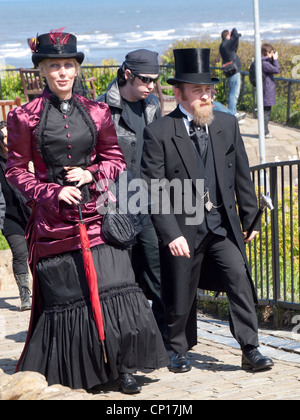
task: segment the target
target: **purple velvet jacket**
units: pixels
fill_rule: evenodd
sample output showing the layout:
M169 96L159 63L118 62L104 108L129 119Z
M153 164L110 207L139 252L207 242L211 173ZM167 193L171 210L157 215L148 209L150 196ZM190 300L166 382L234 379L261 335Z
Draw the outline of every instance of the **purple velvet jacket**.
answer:
M29 260L34 280L33 298L34 304L31 326L31 330L40 315L40 303L39 289L34 271L39 258L53 256L65 252L80 249L79 222L78 208L69 206L58 200L58 196L63 186L49 182L46 164L38 147L37 136L40 120L44 106L50 98L49 90L45 90L42 96L10 112L8 116L8 158L6 172L7 179L27 197L32 208L32 214L26 229L26 236L29 246ZM97 140L96 145L90 156L90 165L86 168L92 172L97 181L104 178L115 180L119 173L125 170L126 166L122 152L119 146L115 130L108 105L92 101L74 94L74 100L79 102L91 119L93 123ZM89 203L82 205L82 212L87 228L91 246L95 246L105 242L101 234L101 218L96 207L97 197L96 186L92 183L89 187L93 198ZM35 167L35 174L28 172L28 164L32 160Z

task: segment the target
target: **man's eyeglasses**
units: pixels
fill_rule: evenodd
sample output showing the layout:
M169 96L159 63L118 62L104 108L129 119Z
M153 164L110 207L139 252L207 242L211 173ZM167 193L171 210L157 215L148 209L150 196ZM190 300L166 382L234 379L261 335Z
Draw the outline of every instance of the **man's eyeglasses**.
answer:
M145 77L132 72L131 72L134 76L141 80L143 83L148 85L152 83L156 83L158 81L159 77L158 75L158 77L154 79L149 77Z

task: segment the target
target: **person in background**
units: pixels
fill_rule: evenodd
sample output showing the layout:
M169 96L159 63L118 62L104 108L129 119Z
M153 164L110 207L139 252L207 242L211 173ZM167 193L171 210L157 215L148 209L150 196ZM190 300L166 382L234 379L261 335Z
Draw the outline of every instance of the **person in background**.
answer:
M227 114L231 114L231 113L226 106L225 106L221 103L215 100L217 96L217 92L214 86L212 89L212 98L213 110L215 111L227 113Z
M13 271L16 282L18 286L21 301L20 310L25 311L31 309L30 288L30 282L28 264L28 250L25 238L25 229L30 216L30 210L26 205L26 198L14 187L9 183L5 177L5 170L7 162L7 131L6 122L2 121L0 124L0 181L6 204L5 220L2 232L7 241L12 252L13 264Z
M8 156L6 174L9 181L31 200L32 214L27 226L26 235L29 245L29 261L33 276L33 309L26 344L17 367L17 371L31 371L38 372L45 376L49 385L60 384L75 389L89 389L110 381L119 380L121 391L128 394L141 393L141 387L133 375L137 370L165 367L169 360L163 342L148 301L136 283L127 250L111 246L102 233L102 215L98 212L97 203L100 194L97 189L103 178L113 182L127 168L118 142L109 107L105 104L90 100L73 92L75 78L79 77L84 56L83 52L77 52L77 37L60 29L39 36L32 45L32 60L48 83L42 95L22 107L12 110L8 116ZM83 258L89 252L95 267L96 276L88 276L88 266L84 263ZM101 344L102 322L96 323L95 314L102 309L106 353ZM85 245L80 234L81 218L85 224L89 243ZM32 160L34 164L35 174L28 172L28 164Z
M1 183L0 185L0 229L3 229L5 217L5 211L6 205L5 200L2 191Z
M246 113L241 113L237 111L237 104L240 93L241 83L241 64L240 59L237 53L239 46L239 39L241 35L238 32L236 28L233 28L232 31L224 30L221 35L222 41L220 48L220 53L222 58L223 64L223 68L226 68L229 63L232 63L233 69L230 73L230 75L226 75L226 71L224 69L224 73L227 78L227 82L229 90L228 103L228 108L231 114L235 116L239 120L245 119Z
M100 102L104 102L109 105L116 130L119 144L123 152L128 169L134 176L141 178L141 159L144 141L143 136L144 127L161 117L161 112L158 99L153 93L155 83L159 76L158 53L144 49L140 49L127 54L124 62L118 71L117 77L108 87L107 91L96 100ZM167 343L164 310L161 299L161 291L160 268L158 240L153 224L150 219L137 238L137 243L132 249L132 263L138 282L145 291L152 303L152 309L161 332Z
M274 74L280 74L280 67L278 59L278 52L275 52L273 46L270 44L266 43L262 45L262 63L263 85L264 114L265 130L265 138L273 138L273 136L269 130L269 123L272 107L272 106L276 105L276 96Z

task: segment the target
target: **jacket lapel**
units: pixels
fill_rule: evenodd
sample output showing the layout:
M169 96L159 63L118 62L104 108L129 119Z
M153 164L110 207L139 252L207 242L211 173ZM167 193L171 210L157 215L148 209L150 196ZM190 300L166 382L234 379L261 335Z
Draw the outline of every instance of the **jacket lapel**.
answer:
M225 160L227 147L224 137L222 128L215 119L209 128L209 130L215 163L215 167L220 190L223 191L224 171Z
M184 165L190 179L191 179L195 182L196 179L199 178L199 172L197 167L198 163L197 156L196 158L194 147L190 138L188 135L180 110L178 108L174 111L172 116L174 120L174 133L173 140L176 147Z

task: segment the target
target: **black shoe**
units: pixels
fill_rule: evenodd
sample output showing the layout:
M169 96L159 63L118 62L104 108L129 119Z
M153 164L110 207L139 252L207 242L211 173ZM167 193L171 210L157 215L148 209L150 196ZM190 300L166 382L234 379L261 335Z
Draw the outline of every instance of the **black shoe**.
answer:
M242 364L242 369L255 371L255 372L264 370L271 369L274 365L273 361L269 358L264 357L256 348L252 347L248 348L250 349L243 349Z
M169 370L175 373L185 373L190 371L192 367L190 362L187 357L187 354L179 354L174 352L173 356L171 360L171 365L169 366Z
M136 380L131 373L121 373L119 377L120 385L120 389L123 393L128 394L133 394L140 393L142 389L138 384Z

